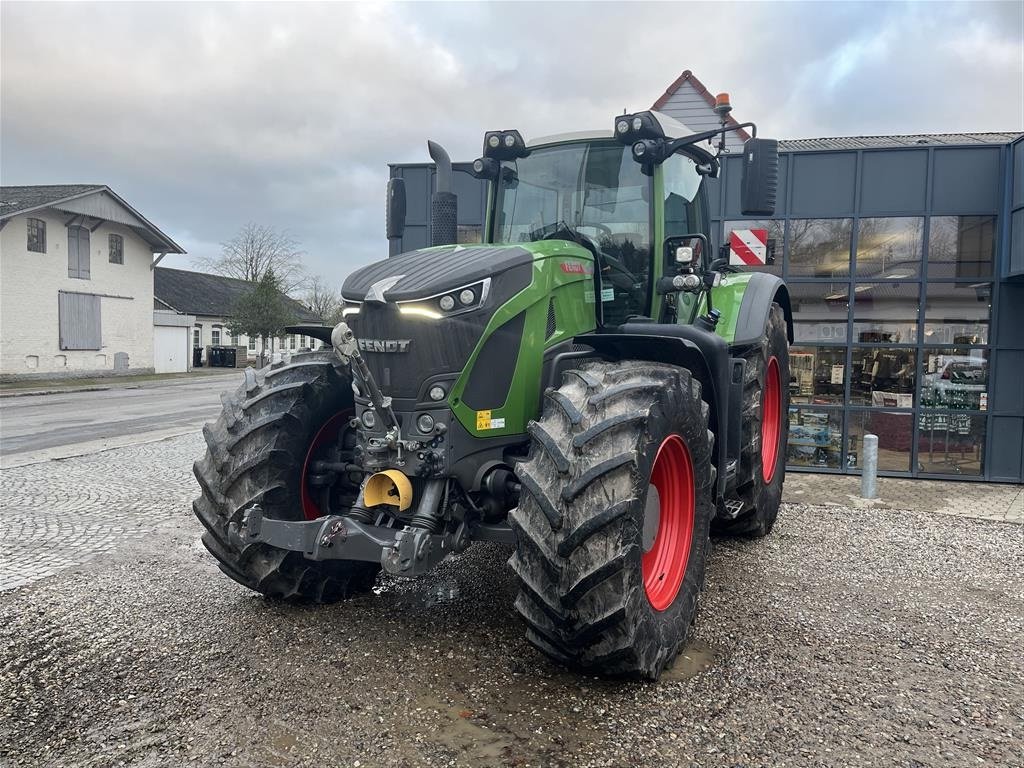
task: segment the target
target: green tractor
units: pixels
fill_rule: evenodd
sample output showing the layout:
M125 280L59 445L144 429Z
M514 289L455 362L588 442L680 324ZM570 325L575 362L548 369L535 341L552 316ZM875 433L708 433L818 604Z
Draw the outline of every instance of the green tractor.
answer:
M754 138L745 141L740 206L747 215L771 215L777 182L777 142L757 138L752 123L695 134L666 115L650 111L615 117L610 131L575 133L528 142L516 131L488 131L473 173L489 182L483 243L456 244L456 197L451 192L451 164L443 148L429 143L437 165L437 189L431 203L433 246L397 255L355 271L344 281L344 320L332 329L301 326L289 330L321 338L324 348L260 370L247 369L239 391L224 395L222 416L203 429L209 451L194 467L202 491L193 508L207 530L202 538L222 570L235 581L273 598L329 602L370 590L380 569L397 576L418 577L476 541L499 542L512 548L510 561L529 642L560 664L592 673L656 679L685 643L703 584L711 532L764 537L773 529L782 493L788 432L788 343L793 339L790 299L784 282L767 273L737 272L711 250L704 177L716 177L726 131L752 126ZM392 179L388 196L388 236L400 235L404 226L404 188Z

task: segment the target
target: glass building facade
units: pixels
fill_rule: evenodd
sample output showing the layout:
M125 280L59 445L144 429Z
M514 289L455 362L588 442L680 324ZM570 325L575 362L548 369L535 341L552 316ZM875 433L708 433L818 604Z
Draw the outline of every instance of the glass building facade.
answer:
M879 436L879 473L894 476L1024 482L1024 141L972 135L960 142L956 136L874 139L874 145L857 147L857 138L781 142L780 183L776 214L770 218L744 219L739 212L740 157L726 158L719 178L708 181L711 236L716 249L728 243L731 230L766 229L769 256L764 266L742 266L783 276L789 287L794 318L794 341L791 350L789 469L799 471L859 473L865 433ZM404 238L391 244L392 254L428 244L428 211L432 172L429 165L392 166L391 175L406 178L410 217ZM486 188L466 173L455 173L461 241L479 240Z

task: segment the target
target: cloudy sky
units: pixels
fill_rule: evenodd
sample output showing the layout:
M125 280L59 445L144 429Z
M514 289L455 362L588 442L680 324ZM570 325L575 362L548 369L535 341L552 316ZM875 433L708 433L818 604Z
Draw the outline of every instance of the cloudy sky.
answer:
M190 257L211 255L248 220L286 229L303 244L309 270L339 283L351 269L384 256L383 204L388 162L426 161L426 137L446 145L455 159L473 159L486 129L517 127L532 135L608 125L612 115L648 107L684 69L691 69L712 91L729 90L737 118L757 121L762 135L784 138L890 133L1024 130L1024 3L741 3L289 4L259 3L0 3L0 178L3 184L107 183L190 252L164 260L168 266L191 267Z

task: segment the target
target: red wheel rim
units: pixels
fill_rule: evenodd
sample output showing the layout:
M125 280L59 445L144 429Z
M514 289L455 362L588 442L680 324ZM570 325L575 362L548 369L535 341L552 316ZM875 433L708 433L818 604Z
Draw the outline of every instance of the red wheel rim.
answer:
M782 412L782 396L780 367L777 359L774 355L768 362L765 384L762 396L762 414L761 437L762 469L763 478L766 483L770 482L774 476L778 459Z
M322 516L322 512L318 504L309 490L307 479L307 473L317 451L326 444L335 440L342 429L352 417L353 411L349 410L338 413L326 422L317 432L307 452L303 463L301 481L301 497L303 512L306 519L313 520Z
M678 435L671 435L663 441L656 455L650 482L657 490L660 502L657 532L652 546L642 557L641 569L647 598L655 610L663 611L673 604L684 580L691 546L695 511L693 466L688 448Z

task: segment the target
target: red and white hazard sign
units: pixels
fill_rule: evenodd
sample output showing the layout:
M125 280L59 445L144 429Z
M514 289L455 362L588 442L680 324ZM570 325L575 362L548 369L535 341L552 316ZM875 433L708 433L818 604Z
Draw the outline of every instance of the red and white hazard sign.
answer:
M740 230L731 230L729 237L729 265L764 266L767 261L767 253L768 231L764 229L744 229Z

